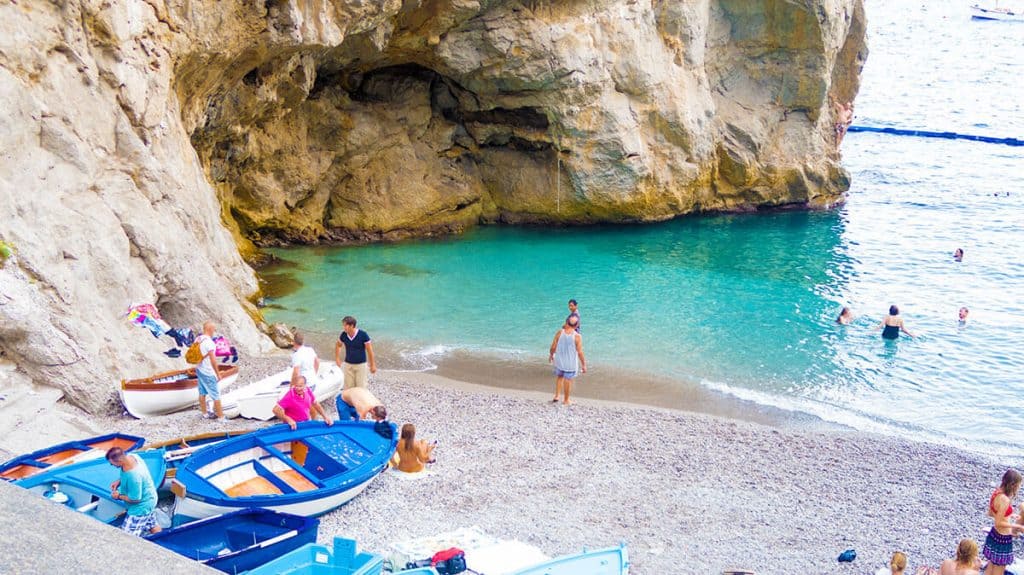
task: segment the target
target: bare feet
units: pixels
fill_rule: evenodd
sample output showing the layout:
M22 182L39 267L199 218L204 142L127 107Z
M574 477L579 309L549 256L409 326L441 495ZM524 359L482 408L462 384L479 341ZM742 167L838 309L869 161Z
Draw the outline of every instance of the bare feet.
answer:
M551 400L552 403L556 403L560 400L558 399L560 398L556 397Z
M571 405L572 403L572 402L568 400L564 400L566 401L563 401L563 405Z

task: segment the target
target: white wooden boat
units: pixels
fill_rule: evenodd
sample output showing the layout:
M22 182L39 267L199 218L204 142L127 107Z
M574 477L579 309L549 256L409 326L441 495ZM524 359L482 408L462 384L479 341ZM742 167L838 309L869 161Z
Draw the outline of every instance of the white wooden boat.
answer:
M978 4L971 5L972 20L986 20L1009 21L1024 22L1024 2L1018 7L1013 8L1000 6L998 2L994 4L990 3L986 5Z
M292 369L288 368L265 378L231 391L222 397L222 407L225 418L241 417L266 421L274 417L273 408L289 388ZM333 401L340 392L344 381L344 375L342 369L332 362L321 362L320 369L314 381L306 383L312 389L318 403Z
M151 417L175 412L197 405L199 396L197 379L194 366L187 369L165 372L144 378L121 381L119 392L121 402L129 413L137 418ZM231 385L237 378L238 366L220 366L222 377L220 384L222 388Z

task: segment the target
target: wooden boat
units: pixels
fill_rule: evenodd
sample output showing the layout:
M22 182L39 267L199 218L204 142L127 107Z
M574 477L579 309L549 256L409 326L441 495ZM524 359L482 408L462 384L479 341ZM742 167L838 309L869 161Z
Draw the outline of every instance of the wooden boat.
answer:
M335 536L333 548L321 545L309 544L304 546L250 571L245 575L380 575L383 571L383 558L374 554L358 551L356 541Z
M189 408L198 404L198 383L193 366L187 369L161 373L144 378L121 381L119 393L121 401L128 413L137 418L144 418L167 414ZM238 378L238 366L220 366L222 377L220 384L223 387L230 385Z
M109 434L91 438L62 443L54 446L16 457L0 465L0 479L12 481L28 478L58 465L69 465L104 456L106 451L113 447L120 447L126 452L136 450L144 444L144 438L122 434Z
M200 520L147 536L151 542L225 573L235 574L256 568L282 555L307 544L315 543L320 520L256 508L241 510Z
M989 6L984 6L977 4L971 6L972 19L977 20L1024 22L1024 5L1016 9L1001 7L997 3Z
M44 472L14 482L14 484L78 511L105 523L117 525L122 521L126 508L126 503L111 499L111 483L119 479L120 471L103 457L71 465L52 467ZM156 484L163 476L165 466L162 449L132 452L144 462Z
M289 388L292 369L288 368L263 379L233 390L222 398L222 407L225 418L241 417L266 421L273 418L273 408ZM331 401L340 393L344 380L343 370L332 362L322 362L316 381L306 383L314 392L318 404Z
M617 547L613 547L591 551L585 550L578 554L562 556L539 564L514 571L507 575L627 575L629 566L627 549L624 544Z
M170 489L175 495L175 524L248 507L258 507L305 516L316 516L343 505L361 492L371 480L384 470L397 445L397 431L392 423L387 425L392 437L386 438L376 432L374 423L349 421L328 426L319 420L299 423L295 431L284 425L278 425L226 440L192 454L179 465Z
M170 480L175 477L178 464L197 450L220 442L224 440L251 432L253 430L234 430L236 431L213 432L177 438L165 441L147 443L143 449L165 449L165 457L166 469L163 485L170 486Z

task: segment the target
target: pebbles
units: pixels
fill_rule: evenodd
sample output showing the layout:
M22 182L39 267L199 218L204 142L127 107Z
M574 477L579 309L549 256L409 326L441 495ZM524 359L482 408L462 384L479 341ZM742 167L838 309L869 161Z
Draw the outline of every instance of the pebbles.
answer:
M336 534L356 539L362 548L386 555L391 542L475 525L495 537L522 540L554 556L627 541L635 574L720 573L725 567L742 567L762 573L862 573L886 565L893 550L907 552L913 572L922 564L935 565L952 554L960 537L981 538L991 522L983 515L988 496L1006 467L955 449L865 434L782 430L698 414L581 401L570 407L549 403L547 394L464 389L438 383L447 380L420 373L379 373L371 378L371 387L398 423L414 422L420 439L437 440L436 462L425 477L407 478L387 471L349 504L321 518L320 543L330 542ZM116 419L107 423L108 429L136 433L155 440L221 429L241 429L267 425L241 419L225 422L203 421L193 411L149 420ZM245 380L281 369L282 359L248 361ZM838 564L835 557L846 548L856 548L859 557L853 564Z

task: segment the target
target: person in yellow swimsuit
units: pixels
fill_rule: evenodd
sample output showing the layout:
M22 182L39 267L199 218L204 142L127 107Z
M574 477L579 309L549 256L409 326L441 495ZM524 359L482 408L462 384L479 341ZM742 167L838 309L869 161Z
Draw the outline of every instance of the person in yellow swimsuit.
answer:
M416 429L412 423L406 423L402 427L396 452L391 461L392 465L400 471L408 473L415 473L425 470L425 463L433 463L433 453L436 443L428 443L424 440L415 440Z

